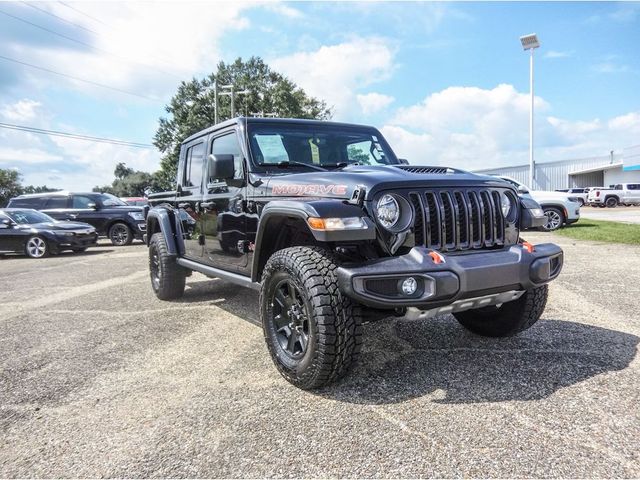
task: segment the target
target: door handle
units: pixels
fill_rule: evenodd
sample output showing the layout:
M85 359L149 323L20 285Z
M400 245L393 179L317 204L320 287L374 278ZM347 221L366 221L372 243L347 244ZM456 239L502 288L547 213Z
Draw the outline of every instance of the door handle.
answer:
M215 202L203 202L200 204L201 208L206 209L210 209L214 207L215 206Z
M178 208L185 209L190 207L190 203L186 202L182 203L178 203L177 206Z

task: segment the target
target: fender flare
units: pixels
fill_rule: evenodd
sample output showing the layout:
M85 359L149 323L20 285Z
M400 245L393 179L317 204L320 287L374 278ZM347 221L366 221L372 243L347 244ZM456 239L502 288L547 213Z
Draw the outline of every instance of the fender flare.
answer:
M310 201L290 200L278 200L269 202L262 210L257 228L251 273L252 281L258 281L261 270L266 262L262 248L265 242L265 238L278 229L281 223L287 219L293 218L302 220L316 241L322 243L331 242L372 240L376 239L376 226L361 207L347 203L341 200L333 199L319 199ZM359 230L346 230L324 231L311 229L306 222L309 217L328 218L362 217L367 227Z
M151 236L159 230L165 238L168 254L175 256L184 253L184 244L181 233L181 227L174 211L166 207L155 207L150 209L146 219L147 229L146 242L148 247L150 242Z

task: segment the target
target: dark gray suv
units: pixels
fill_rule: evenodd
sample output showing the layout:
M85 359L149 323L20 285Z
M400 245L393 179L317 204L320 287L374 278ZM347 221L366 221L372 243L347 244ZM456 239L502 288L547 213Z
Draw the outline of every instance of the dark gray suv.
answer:
M26 195L22 195L11 199L8 205L9 208L29 208L41 211L53 218L59 220L68 220L87 223L95 227L99 235L107 236L114 246L122 246L131 244L134 239L142 239L146 229L144 208L129 205L112 194L92 192L88 193L77 192L51 192Z

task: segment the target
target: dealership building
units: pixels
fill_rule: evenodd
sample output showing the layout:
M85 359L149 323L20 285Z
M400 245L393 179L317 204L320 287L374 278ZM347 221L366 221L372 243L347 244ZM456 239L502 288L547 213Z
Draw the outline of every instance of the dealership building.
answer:
M552 190L577 187L609 186L621 183L640 183L640 145L626 148L620 154L612 153L606 156L574 159L540 163L535 163L535 184L533 188L537 190ZM522 165L476 170L475 173L508 176L525 185L529 185L529 164Z

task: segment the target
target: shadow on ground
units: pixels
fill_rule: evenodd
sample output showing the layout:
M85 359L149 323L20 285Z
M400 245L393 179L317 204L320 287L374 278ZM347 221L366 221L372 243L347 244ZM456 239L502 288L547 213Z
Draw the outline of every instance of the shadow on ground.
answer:
M479 337L463 329L451 315L418 321L390 318L365 325L363 351L358 365L340 382L315 393L339 401L364 404L383 404L400 402L434 393L434 401L444 403L468 403L543 399L560 389L604 373L622 370L634 359L640 338L634 335L573 321L546 319L541 320L529 330L513 338L497 339ZM184 302L210 299L219 307L259 327L258 293L215 280L187 283L190 287L185 294Z

